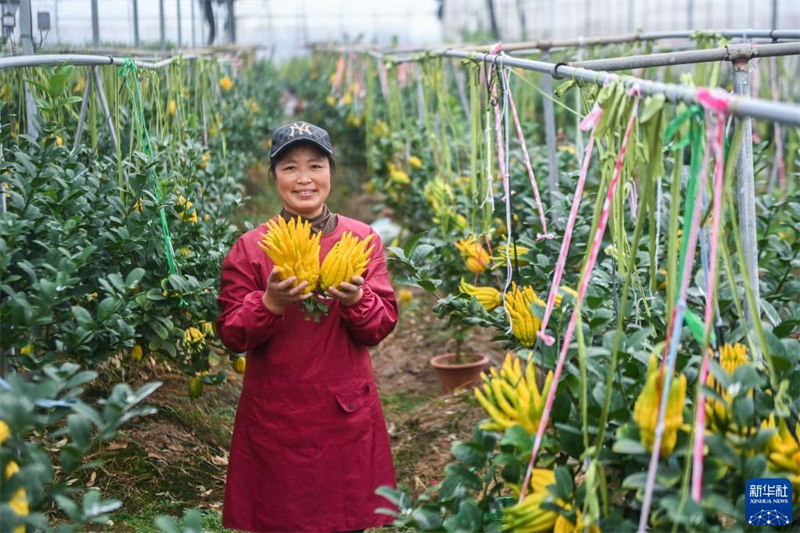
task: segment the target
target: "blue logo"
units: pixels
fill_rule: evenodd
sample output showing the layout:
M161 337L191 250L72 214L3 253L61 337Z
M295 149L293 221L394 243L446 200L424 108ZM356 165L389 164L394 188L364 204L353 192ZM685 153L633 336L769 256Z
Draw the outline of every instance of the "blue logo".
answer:
M792 486L789 480L785 478L752 478L747 480L745 498L745 512L748 525L778 526L788 525L792 520Z

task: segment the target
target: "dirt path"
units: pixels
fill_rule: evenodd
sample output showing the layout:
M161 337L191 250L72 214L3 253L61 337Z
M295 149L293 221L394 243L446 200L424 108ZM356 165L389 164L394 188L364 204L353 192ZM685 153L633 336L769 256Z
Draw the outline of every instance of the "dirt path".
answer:
M207 386L199 400L190 400L187 393L188 378L152 360L134 368L127 379L139 385L147 381L159 380L165 383L150 398L148 403L159 408L156 415L137 419L114 440L101 455L107 461L91 483L107 495L124 501L123 508L115 517L114 531L142 531L142 515L168 514L179 515L184 508L197 507L217 512L221 511L231 433L242 382L241 376L233 372L225 355L214 371L227 369L227 379L218 387ZM397 329L372 351L373 365L390 436L399 486L416 495L440 480L445 465L452 460L450 449L454 441L470 438L474 424L485 416L469 390L442 397L436 376L429 364L430 357L453 347L446 327L430 310L430 296L416 293L410 305L403 307ZM487 332L476 331L466 343L470 348L488 353L496 363L504 355Z

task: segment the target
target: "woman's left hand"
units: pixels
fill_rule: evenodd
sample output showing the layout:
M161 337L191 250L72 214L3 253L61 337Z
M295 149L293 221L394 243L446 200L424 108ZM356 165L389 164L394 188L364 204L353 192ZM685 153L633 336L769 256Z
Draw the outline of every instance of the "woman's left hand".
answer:
M363 277L359 276L353 276L349 282L341 282L338 288L330 287L326 292L329 296L339 301L344 306L350 306L354 305L360 301L363 295L363 290L362 286L365 281Z

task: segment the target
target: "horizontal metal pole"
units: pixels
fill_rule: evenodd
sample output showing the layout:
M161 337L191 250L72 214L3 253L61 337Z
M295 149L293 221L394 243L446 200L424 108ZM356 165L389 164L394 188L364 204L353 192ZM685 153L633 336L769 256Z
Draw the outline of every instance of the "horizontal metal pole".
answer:
M504 52L528 49L548 49L558 47L569 47L592 46L610 44L619 44L628 42L645 41L665 39L687 39L697 34L719 35L725 38L732 38L753 39L757 38L780 39L800 39L800 30L775 30L734 29L730 30L709 30L699 31L691 30L656 32L622 34L614 36L600 37L579 37L574 39L560 40L545 40L528 42L508 43L503 45ZM462 49L484 51L490 50L493 45L485 45L477 47L462 47Z
M595 70L612 71L639 68L720 61L731 61L741 59L751 59L757 57L768 57L800 54L800 42L790 42L786 43L764 44L749 44L731 45L720 48L651 54L574 62L567 63L571 66Z
M40 55L24 55L0 57L0 70L11 68L45 66L55 66L67 64L77 66L94 66L111 65L122 66L127 59L110 56L77 54L42 54ZM136 65L140 68L153 69L163 68L180 57L187 59L194 59L202 56L192 55L175 56L155 62L151 62L135 60Z
M721 29L700 31L690 30L633 33L602 37L579 37L574 39L558 40L546 40L510 43L504 43L503 48L505 52L529 50L591 46L666 39L688 39L697 34L708 34L719 35L725 38L758 39L795 39L800 40L800 30ZM340 45L332 45L326 42L317 42L306 45L316 51L331 53L341 53L346 52L365 53L369 51L362 45L348 47ZM370 49L374 53L387 56L401 54L411 54L434 50L442 50L448 48L446 45L436 46L388 49L384 47ZM493 45L481 45L477 46L465 44L448 46L460 50L489 51Z
M620 81L628 87L638 86L641 92L649 95L664 94L667 100L676 103L680 101L692 104L698 103L697 89L689 86L669 84L645 80L629 76L623 76L607 72L590 70L571 66L517 58L506 56L454 50L448 50L439 54L448 57L477 60L483 62L535 71L551 75L557 78L566 77L601 85L607 82ZM732 114L800 126L800 106L792 104L775 102L754 98L731 96L729 109Z

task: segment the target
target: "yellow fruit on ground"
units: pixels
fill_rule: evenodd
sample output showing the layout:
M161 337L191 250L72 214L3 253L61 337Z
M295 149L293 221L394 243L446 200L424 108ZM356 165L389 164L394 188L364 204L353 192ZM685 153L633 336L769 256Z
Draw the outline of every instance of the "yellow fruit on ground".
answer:
M423 165L422 160L418 157L413 155L408 158L408 161L409 167L413 169L413 170L417 170L421 169Z
M203 391L203 384L200 378L195 377L190 380L188 388L188 394L190 399L194 399L198 398L202 395Z
M237 373L241 374L245 374L246 364L246 358L241 356L235 358L233 364L234 369Z
M136 362L142 361L141 360L143 356L143 347L138 344L136 344L131 350L130 355L132 359Z
M10 434L10 429L8 425L4 420L0 420L0 444L1 444L6 441Z

